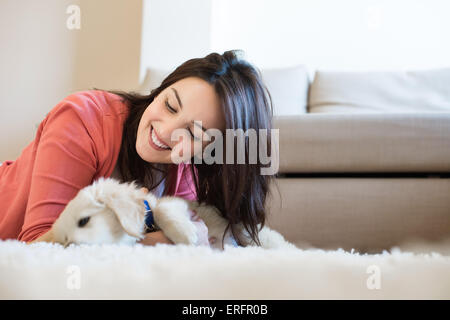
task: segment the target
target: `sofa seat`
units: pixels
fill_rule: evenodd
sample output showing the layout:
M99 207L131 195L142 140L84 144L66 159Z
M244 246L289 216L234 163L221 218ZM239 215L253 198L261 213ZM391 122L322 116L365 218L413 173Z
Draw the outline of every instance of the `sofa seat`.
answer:
M380 252L407 241L411 238L422 240L437 241L450 237L450 179L434 178L278 178L271 188L272 196L268 198L268 213L267 222L268 226L283 234L286 240L301 248L314 247L332 249L342 248L346 250L356 249L360 252Z

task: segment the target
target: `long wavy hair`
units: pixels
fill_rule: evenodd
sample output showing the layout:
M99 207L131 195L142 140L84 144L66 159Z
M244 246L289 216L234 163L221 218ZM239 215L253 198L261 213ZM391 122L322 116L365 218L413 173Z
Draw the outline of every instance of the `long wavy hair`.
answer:
M202 58L190 59L179 66L163 80L159 87L152 90L149 95L138 93L113 90L107 91L121 96L129 109L129 114L125 122L118 162L123 181L134 181L152 191L166 178L163 195L167 195L170 187L175 182L176 164L166 164L148 163L138 155L135 147L139 122L145 110L163 90L183 78L196 77L205 80L214 87L225 115L226 129L242 129L245 133L249 129L255 129L258 134L260 128L267 130L267 141L260 142L257 134L258 143L265 143L270 157L273 109L271 96L261 77L261 71L239 56L242 50L229 50L222 54L212 53ZM266 217L266 199L270 192L269 186L275 175L262 175L260 169L271 165L263 165L259 158L256 164L248 163L249 155L249 138L245 135L244 147L246 163L218 164L195 163L192 158L190 167L199 203L215 206L228 222L222 241L229 228L239 246L246 246L237 226L240 222L256 245L262 246L257 233L264 227Z

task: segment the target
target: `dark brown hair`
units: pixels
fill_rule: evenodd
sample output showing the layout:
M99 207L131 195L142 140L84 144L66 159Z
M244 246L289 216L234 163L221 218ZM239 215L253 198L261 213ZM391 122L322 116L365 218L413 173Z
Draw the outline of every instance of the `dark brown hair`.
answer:
M169 174L176 165L149 163L141 159L135 148L138 126L143 113L156 96L166 88L183 78L196 77L205 80L214 87L224 112L226 121L225 129L241 129L245 132L249 129L255 129L257 133L262 129L267 129L267 141L257 141L267 145L268 157L271 149L270 132L272 128L272 98L262 79L260 71L245 60L238 56L243 50L230 50L222 54L212 53L202 58L190 59L179 66L163 80L160 86L154 89L147 95L134 92L108 91L122 97L129 107L129 114L124 124L121 148L118 161L120 171L124 181L134 181L152 191L167 177L163 194L168 194L168 189L176 177ZM259 157L256 164L249 164L249 145L248 136L245 136L245 164L217 164L196 163L191 159L191 171L199 203L215 206L229 223L224 234L231 228L231 233L239 245L246 246L236 225L241 223L251 238L257 245L261 245L258 235L258 223L261 229L265 225L266 214L265 206L270 184L274 175L261 175L261 168L268 166L261 164ZM195 174L194 166L199 174Z

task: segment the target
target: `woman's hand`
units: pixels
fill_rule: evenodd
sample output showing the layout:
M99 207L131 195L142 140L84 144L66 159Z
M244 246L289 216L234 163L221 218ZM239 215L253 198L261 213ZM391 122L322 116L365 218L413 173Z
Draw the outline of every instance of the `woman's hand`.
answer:
M146 234L144 239L141 239L141 240L137 242L140 243L144 245L148 245L153 246L157 244L157 243L174 244L170 239L166 237L163 231L159 230L157 231L151 232Z
M189 213L190 213L190 217L192 221L197 227L197 232L198 240L197 245L208 245L215 243L216 239L217 238L213 237L208 238L208 229L206 225L203 220L199 217L195 210L190 210Z

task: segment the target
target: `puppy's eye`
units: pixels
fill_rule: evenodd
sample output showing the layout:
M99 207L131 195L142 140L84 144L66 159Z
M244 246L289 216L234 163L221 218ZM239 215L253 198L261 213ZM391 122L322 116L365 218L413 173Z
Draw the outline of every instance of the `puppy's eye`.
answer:
M89 216L84 218L83 218L78 221L78 227L80 227L80 228L84 226L89 222L90 218Z

